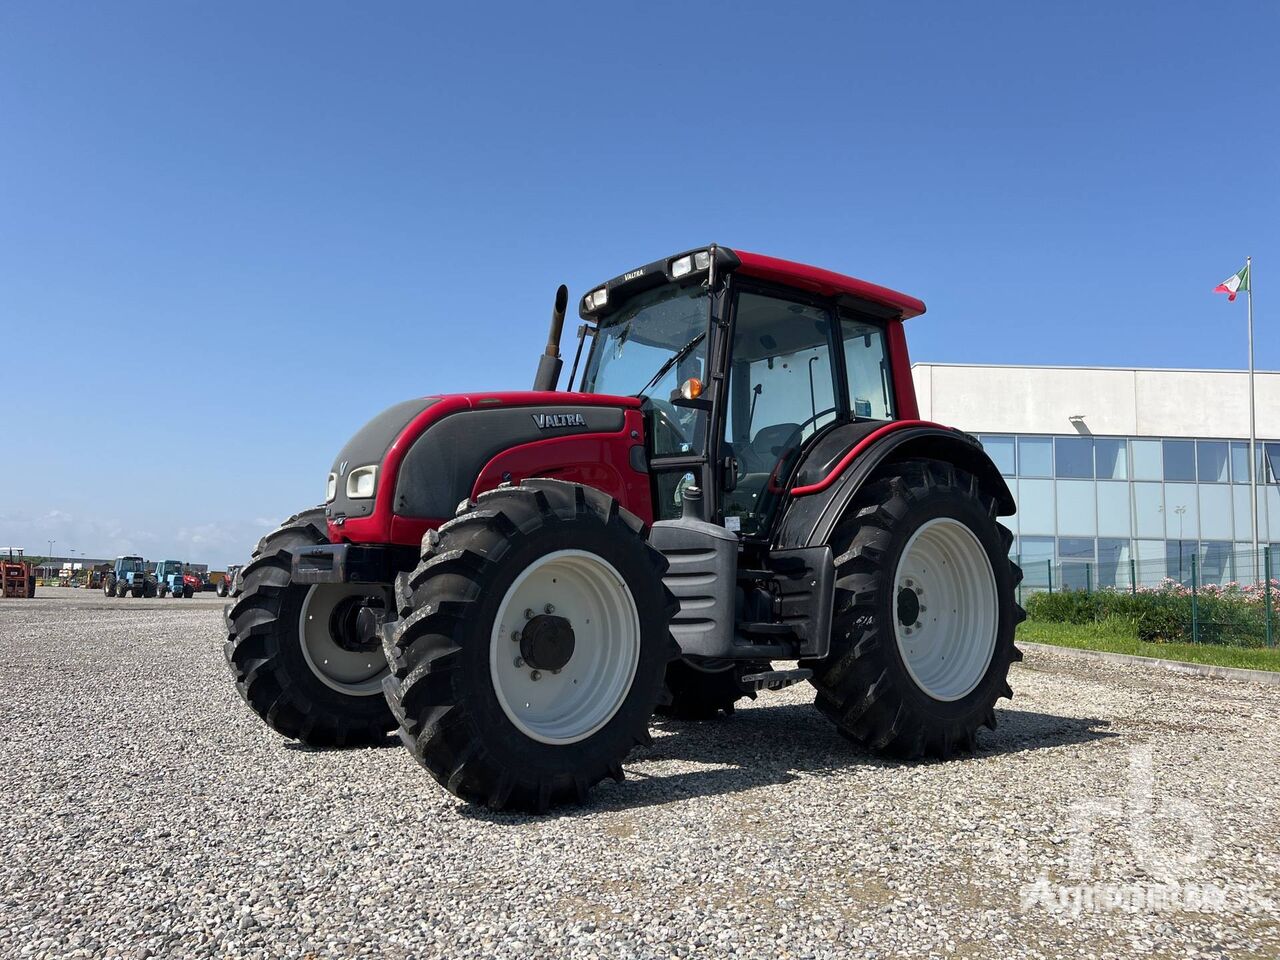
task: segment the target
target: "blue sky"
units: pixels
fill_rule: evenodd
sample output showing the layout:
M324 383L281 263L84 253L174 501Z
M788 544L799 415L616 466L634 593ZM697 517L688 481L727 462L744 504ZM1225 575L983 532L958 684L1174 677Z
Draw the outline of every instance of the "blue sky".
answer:
M0 542L108 556L128 550L220 564L242 557L270 522L317 501L334 451L378 409L415 394L529 385L557 283L574 291L645 261L710 240L830 267L921 295L930 313L908 325L915 360L1243 367L1245 309L1209 291L1254 255L1260 368L1280 368L1280 208L1277 189L1280 6L1242 3L1223 13L1196 3L642 4L65 3L11 2L0 8L0 355L7 415L0 433Z

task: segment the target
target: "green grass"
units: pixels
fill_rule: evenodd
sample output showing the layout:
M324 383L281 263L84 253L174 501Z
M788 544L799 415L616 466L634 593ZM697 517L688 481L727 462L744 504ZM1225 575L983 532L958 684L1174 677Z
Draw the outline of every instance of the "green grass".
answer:
M1205 644L1159 643L1139 641L1133 625L1106 621L1083 625L1038 621L1027 621L1018 627L1017 639L1038 643L1111 652L1164 659L1240 668L1280 671L1280 648L1246 648Z

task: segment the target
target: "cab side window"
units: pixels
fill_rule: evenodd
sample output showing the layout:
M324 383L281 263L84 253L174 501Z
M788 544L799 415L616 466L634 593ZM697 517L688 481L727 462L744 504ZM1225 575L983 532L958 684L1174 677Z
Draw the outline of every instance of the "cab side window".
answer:
M893 418L892 392L883 330L876 325L842 316L841 331L849 393L849 408L855 418L887 420Z

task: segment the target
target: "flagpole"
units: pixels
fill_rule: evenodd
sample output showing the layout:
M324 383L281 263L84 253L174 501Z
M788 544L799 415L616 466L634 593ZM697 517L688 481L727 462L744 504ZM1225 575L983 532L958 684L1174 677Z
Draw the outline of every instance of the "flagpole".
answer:
M1250 469L1250 498L1252 526L1252 541L1254 560L1254 573L1255 583L1259 582L1259 536L1257 490L1256 420L1255 407L1254 370L1254 348L1251 257L1247 257L1246 262L1248 333L1248 374L1250 441L1249 447Z

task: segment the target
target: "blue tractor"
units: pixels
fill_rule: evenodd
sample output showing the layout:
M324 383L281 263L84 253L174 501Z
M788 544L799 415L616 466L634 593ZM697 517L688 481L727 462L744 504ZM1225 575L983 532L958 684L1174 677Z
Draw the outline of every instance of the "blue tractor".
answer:
M157 592L157 580L148 570L146 560L137 556L121 556L116 559L113 571L104 578L103 587L104 595L108 597L122 597L129 595L135 597L155 597Z
M192 588L184 584L184 563L174 560L167 560L158 562L156 569L156 578L159 597L171 596L178 598L190 598L193 594Z

